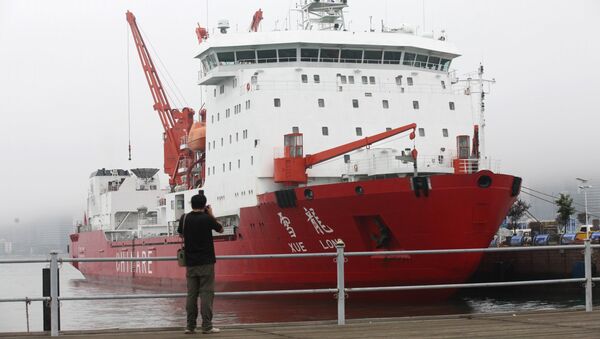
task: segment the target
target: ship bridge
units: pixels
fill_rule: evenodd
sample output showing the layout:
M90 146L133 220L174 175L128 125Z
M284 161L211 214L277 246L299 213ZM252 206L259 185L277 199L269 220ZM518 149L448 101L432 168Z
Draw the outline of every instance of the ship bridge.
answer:
M203 43L201 51L196 57L201 60L202 67L198 79L200 85L216 85L225 80L234 78L238 69L255 67L255 64L264 64L260 67L290 67L289 63L317 63L324 67L332 67L331 63L338 64L334 67L366 67L379 67L404 69L417 68L441 72L448 72L452 60L460 55L456 48L445 41L406 33L388 32L308 31L286 31L222 34Z

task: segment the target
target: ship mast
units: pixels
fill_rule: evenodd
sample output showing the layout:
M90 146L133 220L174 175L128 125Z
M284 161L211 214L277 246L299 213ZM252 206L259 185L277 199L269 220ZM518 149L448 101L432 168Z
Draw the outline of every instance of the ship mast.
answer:
M347 0L331 0L327 1L311 0L305 0L300 10L302 13L302 28L305 30L345 30L345 23L343 10L348 7Z

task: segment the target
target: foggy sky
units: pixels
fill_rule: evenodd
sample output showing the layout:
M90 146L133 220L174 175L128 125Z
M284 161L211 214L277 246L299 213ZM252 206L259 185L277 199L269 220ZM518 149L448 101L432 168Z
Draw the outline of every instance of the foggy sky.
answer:
M131 40L125 17L128 8L136 15L139 26L155 49L150 51L157 66L163 69L157 53L190 106L197 110L201 103L200 91L196 83L199 64L194 58L198 49L194 28L198 22L206 26L207 0L183 1L94 1L0 0L0 147L1 161L0 227L13 224L16 217L23 221L69 215L80 217L84 212L89 173L99 168L162 167L162 127L152 107L152 100ZM479 62L484 62L487 77L497 79L487 100L487 150L492 158L500 160L500 171L524 177L526 187L554 190L575 190L575 177L591 178L600 187L599 117L600 77L599 54L600 2L592 0L554 1L409 0L401 1L350 0L347 18L351 30L368 30L370 14L377 30L383 18L390 28L405 23L422 26L424 17L426 31L446 29L450 41L463 52L453 64L459 75L475 71ZM255 10L262 8L265 13L262 29L284 28L293 0L208 0L208 28L214 27L218 18L229 18L233 30L246 31ZM130 45L131 131L134 161L127 161L128 128L127 121L128 41ZM176 101L171 106L181 107Z

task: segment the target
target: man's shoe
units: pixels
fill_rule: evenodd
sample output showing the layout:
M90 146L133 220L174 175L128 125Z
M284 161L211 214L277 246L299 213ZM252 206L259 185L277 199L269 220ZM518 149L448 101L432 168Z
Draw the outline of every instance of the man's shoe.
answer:
M186 328L184 333L187 334L194 334L196 333L194 329L192 329Z
M205 334L210 334L219 333L221 329L217 328L214 327L209 330L203 330L202 333Z

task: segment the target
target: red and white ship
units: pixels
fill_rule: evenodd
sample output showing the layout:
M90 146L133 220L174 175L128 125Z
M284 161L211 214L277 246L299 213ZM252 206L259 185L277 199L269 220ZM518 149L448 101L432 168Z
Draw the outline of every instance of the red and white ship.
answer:
M259 32L262 10L255 14L249 32L231 34L227 20L219 20L219 31L209 37L206 29L198 27L200 71L199 80L205 105L196 119L193 109L171 109L132 13L126 14L165 132L165 171L170 177L170 191L161 192L156 169L102 170L92 173L86 222L71 238L70 252L73 257L145 257L147 262L75 263L88 279L178 288L185 286L185 271L174 262L152 261L153 257L174 256L182 241L174 232L178 218L190 209L190 197L202 189L227 232L215 238L216 255L333 252L338 238L344 241L347 251L372 251L487 247L520 190L521 178L491 172L483 146L484 83L482 66L478 76L461 83L449 66L459 54L444 36L419 35L409 26L372 32L353 32L346 29L343 15L348 1L305 1L301 8L302 30ZM347 287L465 282L478 266L482 254L473 254L351 257L345 266ZM335 286L335 267L330 258L305 258L301 259L220 260L215 268L218 290L284 289Z

